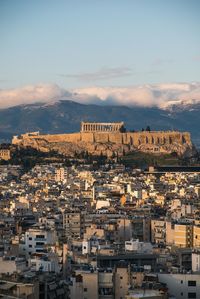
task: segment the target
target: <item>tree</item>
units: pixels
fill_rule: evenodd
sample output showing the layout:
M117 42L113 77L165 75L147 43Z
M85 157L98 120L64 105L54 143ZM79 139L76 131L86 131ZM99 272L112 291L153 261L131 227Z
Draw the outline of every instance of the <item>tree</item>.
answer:
M146 131L150 132L151 130L149 124L146 128Z

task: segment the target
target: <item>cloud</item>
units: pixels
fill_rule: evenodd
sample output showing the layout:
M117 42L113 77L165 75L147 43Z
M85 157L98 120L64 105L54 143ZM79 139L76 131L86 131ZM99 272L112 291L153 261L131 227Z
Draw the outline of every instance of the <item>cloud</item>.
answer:
M41 84L33 86L32 85L14 89L0 90L0 109L23 104L31 104L40 102L45 103L50 103L62 100L70 100L81 103L86 104L90 103L104 105L125 105L130 107L133 106L158 107L165 108L175 104L181 105L200 102L200 83L169 83L153 85L146 85L127 87L94 87L75 89L69 91L54 84Z
M145 85L139 86L118 88L112 87L105 87L107 88L99 87L83 88L74 90L78 97L80 95L85 95L85 97L95 97L101 100L104 104L109 103L120 105L135 106L133 105L150 107L153 106L162 107L164 108L171 105L176 103L179 104L185 101L188 105L190 102L193 103L195 98L195 101L200 101L200 83L169 83L167 84L149 85Z
M154 102L154 98L152 92L146 87L137 87L121 88L109 87L105 88L101 87L93 87L91 88L87 88L77 89L73 91L77 94L77 99L79 94L82 94L86 96L99 98L104 104L107 102L114 104L121 105L121 104L129 106L135 105L150 106L155 104Z
M105 67L95 72L88 73L70 74L60 74L59 76L63 77L76 79L82 81L93 81L106 80L116 78L131 76L133 74L131 68L125 67L121 67L109 68Z
M71 94L57 85L55 84L40 84L38 85L34 85L36 86L31 85L20 88L3 90L0 90L0 108L5 108L18 105L25 104L30 104L38 102L50 102L60 98L62 98L70 95Z

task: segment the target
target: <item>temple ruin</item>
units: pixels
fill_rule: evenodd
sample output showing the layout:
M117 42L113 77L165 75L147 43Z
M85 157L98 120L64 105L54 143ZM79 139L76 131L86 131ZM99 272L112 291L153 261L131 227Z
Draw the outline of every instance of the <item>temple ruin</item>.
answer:
M85 133L88 132L108 132L122 132L124 128L124 122L110 123L105 123L87 122L81 122L81 132Z

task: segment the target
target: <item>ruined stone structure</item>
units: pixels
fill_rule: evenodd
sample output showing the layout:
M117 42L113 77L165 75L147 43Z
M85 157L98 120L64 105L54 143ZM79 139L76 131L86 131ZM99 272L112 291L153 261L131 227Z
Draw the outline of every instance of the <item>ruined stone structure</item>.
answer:
M158 154L163 153L170 153L175 152L179 155L189 154L193 148L189 132L167 131L159 131L127 132L121 132L120 130L124 129L124 125L122 121L121 123L81 123L81 131L76 133L67 134L45 135L41 135L37 132L28 133L13 137L12 143L18 145L25 147L29 146L44 151L55 150L64 154L73 156L75 152L78 153L85 151L91 154L112 156L113 154L122 155L127 152L136 150Z
M81 122L81 132L121 132L123 130L124 126L124 122L114 123L99 123L85 122Z

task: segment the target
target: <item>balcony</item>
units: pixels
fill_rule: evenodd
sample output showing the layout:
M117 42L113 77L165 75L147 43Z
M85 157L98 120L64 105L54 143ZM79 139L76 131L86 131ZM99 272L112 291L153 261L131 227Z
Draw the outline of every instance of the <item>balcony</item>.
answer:
M34 238L35 242L46 242L46 238L35 238L35 240Z
M45 245L46 244L41 244L39 245L35 245L35 248L38 249L43 249Z
M108 299L114 299L114 295L113 288L111 287L99 287L99 299L105 299L103 298Z

